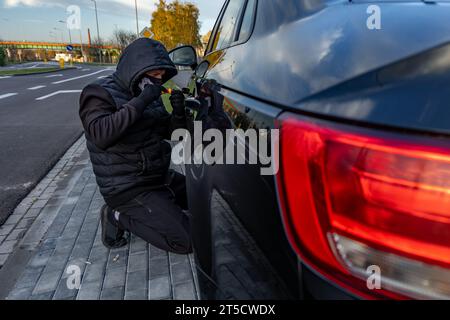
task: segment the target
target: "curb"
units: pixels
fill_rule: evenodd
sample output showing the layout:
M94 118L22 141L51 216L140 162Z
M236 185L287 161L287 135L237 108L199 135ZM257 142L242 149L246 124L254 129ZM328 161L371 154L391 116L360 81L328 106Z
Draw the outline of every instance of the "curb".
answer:
M14 212L17 208L22 202L39 184L41 180L45 178L51 170L61 159L70 149L72 146L78 142L78 140L84 136L84 130L80 130L80 132L75 134L73 139L74 139L72 143L65 145L63 149L52 157L49 158L50 161L47 164L41 176L37 179L35 183L27 189L22 197L18 199L15 205L15 208L10 211L9 215L2 217L0 215L0 228L2 227L10 216L14 214ZM1 269L1 263L0 266Z
M0 269L0 300L4 300L8 295L9 291L13 288L16 282L40 244L42 239L58 213L62 204L57 204L54 212L50 214L42 215L42 211L37 215L22 237L17 243L12 251L7 258L4 264ZM84 135L81 135L63 154L52 168L51 171L62 165L65 166L65 158L70 154L74 153L79 146L83 143ZM48 172L29 193L16 208L16 211L26 199L31 195L36 193L38 194L42 193L42 184L50 173ZM82 171L75 173L69 180L76 180ZM33 209L34 203L28 205L28 209ZM70 184L63 191L68 192ZM27 214L23 213L22 218Z

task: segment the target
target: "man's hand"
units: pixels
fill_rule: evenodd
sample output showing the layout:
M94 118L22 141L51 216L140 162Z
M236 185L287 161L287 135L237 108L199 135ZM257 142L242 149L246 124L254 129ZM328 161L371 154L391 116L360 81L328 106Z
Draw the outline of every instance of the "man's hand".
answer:
M179 90L174 90L171 95L169 99L173 109L173 114L179 117L181 117L185 116L185 98L183 93Z
M161 86L152 84L154 85L146 85L144 89L141 93L137 98L138 99L143 103L146 105L148 105L152 102L156 100L161 96L162 88Z
M220 89L216 81L212 79L207 80L205 79L201 81L200 85L199 96L202 97L210 97L212 96L214 91L220 91Z

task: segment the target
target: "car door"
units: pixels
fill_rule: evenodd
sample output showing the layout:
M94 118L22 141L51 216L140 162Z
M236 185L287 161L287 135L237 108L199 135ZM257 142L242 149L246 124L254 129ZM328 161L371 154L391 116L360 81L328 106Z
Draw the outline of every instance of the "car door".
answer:
M192 164L187 166L186 172L190 207L193 214L193 235L197 263L199 267L199 279L205 298L230 299L272 299L294 297L298 295L298 276L296 259L286 239L278 208L273 175L261 175L261 166L248 161L257 151L249 146L248 142L245 138L232 140L227 147L239 144L245 145L244 164ZM281 110L272 106L258 102L246 95L244 86L237 91L229 88L234 72L245 72L245 70L233 70L236 60L236 54L229 60L229 53L238 47L242 50L251 39L257 8L257 0L229 0L225 4L215 26L204 57L194 74L196 84L191 86L197 96L203 92L203 87L207 86L206 109L200 112L211 121L202 121L210 128L216 126L220 129L269 130L274 128L274 120ZM197 120L202 117L196 114Z

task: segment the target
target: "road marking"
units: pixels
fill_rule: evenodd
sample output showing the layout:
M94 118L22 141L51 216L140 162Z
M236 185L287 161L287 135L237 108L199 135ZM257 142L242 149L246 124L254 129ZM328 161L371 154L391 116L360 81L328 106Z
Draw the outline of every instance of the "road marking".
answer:
M0 79L6 79L11 78L11 76L0 76Z
M17 95L19 93L9 93L1 95L0 94L0 99L2 99Z
M81 90L61 90L52 93L35 99L36 100L43 100L48 98L59 94L70 93L80 93L83 91Z
M98 79L102 79L107 77L109 76L99 76Z
M29 88L27 89L29 90L36 90L47 87L44 85L39 85L41 86L37 86Z
M85 69L80 70L82 71L90 71L92 69L87 68Z
M107 69L104 69L97 71L93 73L88 74L76 77L63 80L55 82L52 83L54 84L58 84L62 83L79 79L91 76L97 74L102 73L100 72L108 71Z
M46 78L61 77L64 75L62 74L53 74L55 75L50 75L46 76Z

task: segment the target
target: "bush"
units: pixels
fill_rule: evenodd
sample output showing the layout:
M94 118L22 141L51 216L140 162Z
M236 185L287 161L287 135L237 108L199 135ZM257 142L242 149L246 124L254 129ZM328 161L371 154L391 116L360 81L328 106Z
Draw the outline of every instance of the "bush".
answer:
M4 48L0 48L0 66L5 66L6 64L6 52Z

